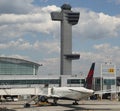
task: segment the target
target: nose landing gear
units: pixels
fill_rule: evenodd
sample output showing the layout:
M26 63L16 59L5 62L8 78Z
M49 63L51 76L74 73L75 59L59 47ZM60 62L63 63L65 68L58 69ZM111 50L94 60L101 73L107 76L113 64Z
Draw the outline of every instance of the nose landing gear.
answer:
M75 100L73 103L73 105L78 105L78 101Z

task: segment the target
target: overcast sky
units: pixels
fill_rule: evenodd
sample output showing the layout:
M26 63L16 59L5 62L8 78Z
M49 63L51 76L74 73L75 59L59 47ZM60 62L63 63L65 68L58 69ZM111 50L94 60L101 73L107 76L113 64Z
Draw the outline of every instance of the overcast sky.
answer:
M96 63L96 75L99 75L100 67L101 63L109 60L116 64L118 69L120 66L120 0L0 0L0 56L20 58L43 64L39 69L40 74L60 74L60 22L56 22L51 20L50 13L53 11L61 11L60 7L65 3L69 3L72 7L72 11L80 12L80 17L79 21L77 25L73 26L73 53L77 53L81 55L80 60L73 61L73 74L80 74L81 72L86 75L92 62L95 61Z

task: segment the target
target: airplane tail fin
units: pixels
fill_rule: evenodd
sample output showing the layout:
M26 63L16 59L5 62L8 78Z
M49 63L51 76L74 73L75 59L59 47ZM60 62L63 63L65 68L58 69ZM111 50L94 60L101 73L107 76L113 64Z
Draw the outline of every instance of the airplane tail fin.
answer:
M95 63L92 63L92 64L87 77L86 79L85 86L87 89L91 89L92 87L93 74L94 74Z

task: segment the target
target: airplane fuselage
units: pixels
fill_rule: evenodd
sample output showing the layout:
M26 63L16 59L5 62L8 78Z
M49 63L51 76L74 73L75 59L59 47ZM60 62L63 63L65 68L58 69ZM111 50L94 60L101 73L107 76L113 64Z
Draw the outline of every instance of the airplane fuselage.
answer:
M53 89L52 94L58 96L58 98L64 98L74 100L80 100L87 97L91 96L94 92L93 90L87 89L83 87L55 87L52 89L52 91Z

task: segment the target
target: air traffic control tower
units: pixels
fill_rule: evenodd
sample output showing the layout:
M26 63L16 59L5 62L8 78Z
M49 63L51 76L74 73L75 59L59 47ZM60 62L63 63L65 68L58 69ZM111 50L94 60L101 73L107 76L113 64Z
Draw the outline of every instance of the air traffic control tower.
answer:
M76 25L77 24L79 19L79 14L80 16L79 12L72 12L71 10L71 6L68 4L63 4L61 7L61 12L52 12L51 15L52 20L59 21L61 22L61 58L60 73L62 75L71 75L72 73L72 60L79 59L80 57L80 55L78 54L72 54L72 25Z

